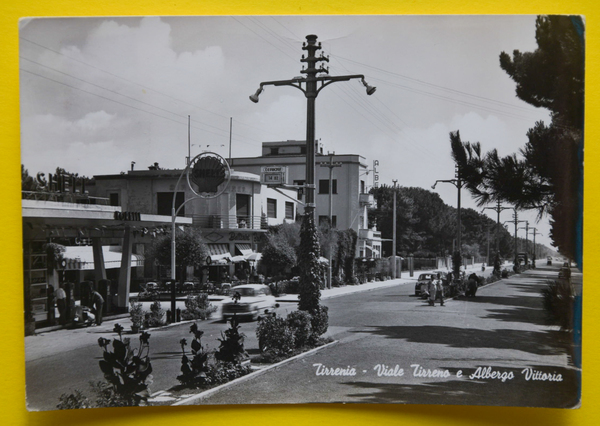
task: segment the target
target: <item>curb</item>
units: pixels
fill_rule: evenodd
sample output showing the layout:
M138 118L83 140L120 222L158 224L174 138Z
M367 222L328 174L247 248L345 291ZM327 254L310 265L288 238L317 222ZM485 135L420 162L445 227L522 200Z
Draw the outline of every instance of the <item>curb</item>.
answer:
M188 403L200 401L221 391L222 390L266 373L272 369L312 354L334 345L340 341L336 340L334 341L302 353L251 373L231 381L205 391L177 402L170 405L174 406L187 405Z

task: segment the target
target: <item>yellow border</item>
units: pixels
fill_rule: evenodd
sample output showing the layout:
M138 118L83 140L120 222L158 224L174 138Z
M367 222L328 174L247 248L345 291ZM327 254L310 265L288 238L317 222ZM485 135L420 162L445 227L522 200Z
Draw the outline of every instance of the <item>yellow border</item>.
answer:
M410 1L336 0L321 1L307 0L237 0L204 2L188 0L109 0L89 2L78 0L4 0L0 6L0 143L0 198L3 211L0 263L0 327L2 331L0 355L0 425L94 425L98 424L125 425L205 424L216 425L317 424L362 424L445 425L575 425L579 426L596 425L600 415L598 392L600 377L597 360L600 347L598 329L600 317L595 302L600 296L596 278L599 274L598 211L598 200L600 176L598 169L600 158L595 140L598 135L598 84L600 79L599 58L599 0L507 0L500 2L492 0L480 0L476 2L441 0ZM581 14L586 16L587 41L586 98L586 119L584 255L585 273L583 369L584 373L582 408L578 410L435 406L368 405L179 407L85 410L69 412L28 413L25 408L22 295L20 195L19 190L20 153L19 148L18 35L17 21L21 16L180 15L309 14L536 14L541 13Z

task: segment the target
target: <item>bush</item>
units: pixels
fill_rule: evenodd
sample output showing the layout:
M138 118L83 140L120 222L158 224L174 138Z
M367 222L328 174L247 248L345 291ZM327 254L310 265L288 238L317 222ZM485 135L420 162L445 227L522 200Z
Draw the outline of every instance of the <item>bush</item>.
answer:
M275 357L281 357L286 356L292 352L295 346L295 339L292 331L287 325L285 320L278 316L270 316L260 319L256 331L257 336L261 353L269 353Z
M208 299L208 294L204 293L201 293L197 295L190 295L186 298L185 303L186 308L181 312L181 316L182 320L193 320L197 319L201 320L205 320L209 318L211 314L215 312L218 309L210 303Z
M182 348L181 375L176 377L184 387L197 387L210 383L207 379L209 370L208 361L209 353L202 348L201 339L203 331L199 330L195 322L190 327L190 331L194 336L191 345L191 359L186 355L185 346L188 344L185 338L180 340L181 350Z
M542 289L541 293L543 297L543 305L548 317L549 323L560 326L561 331L571 332L573 330L574 318L575 293L572 285L569 280L556 280L554 281L548 281L546 288Z
M160 301L156 301L151 304L150 311L145 314L144 326L147 328L154 327L158 327L162 326L166 324L166 312L162 309Z
M139 328L143 325L144 315L143 307L142 303L138 302L138 301L134 299L130 301L129 312L132 323L132 327Z
M107 393L114 396L114 402L121 406L136 406L146 401L149 395L148 386L151 381L152 368L149 356L149 340L150 334L143 332L139 338L140 343L137 349L131 347L129 338L122 339L121 333L123 328L117 323L113 330L119 334L119 338L112 341L113 350L109 351L110 339L98 338L98 344L103 350L103 359L99 361L99 365L108 383L104 387Z
M308 312L296 310L287 315L286 322L287 325L292 332L294 337L296 347L299 348L308 344L311 338L312 332L312 323L311 325L312 316Z
M77 390L75 390L74 393L68 394L62 394L59 399L59 403L57 406L58 410L71 409L94 408L92 404L87 397Z
M310 339L312 344L316 344L318 338L326 332L328 328L328 307L321 305L319 305L315 311L311 313L312 334Z
M220 362L210 366L207 375L207 384L214 385L218 385L235 379L250 373L251 369L251 365L242 365L239 363Z
M248 355L244 349L244 343L245 335L239 332L240 327L235 314L230 321L230 328L221 333L220 345L219 349L215 354L215 358L220 361L227 363L239 364L244 359L248 357Z

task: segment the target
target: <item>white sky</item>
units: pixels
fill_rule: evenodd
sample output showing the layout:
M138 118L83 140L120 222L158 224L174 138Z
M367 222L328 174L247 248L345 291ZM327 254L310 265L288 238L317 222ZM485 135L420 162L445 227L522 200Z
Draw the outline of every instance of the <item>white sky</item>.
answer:
M526 132L538 120L549 122L548 112L526 104L515 97L515 85L498 64L501 52L535 50L535 16L505 16L279 17L188 17L35 19L21 22L20 43L22 141L22 162L31 174L53 172L57 166L85 175L113 174L129 170L132 160L140 170L158 161L163 168L183 168L188 148L187 116L191 116L192 157L206 149L228 156L229 120L233 117L232 156L260 156L262 141L306 140L306 100L301 92L291 87L266 87L257 105L248 100L262 81L290 79L301 75L301 46L307 34L316 34L330 60L330 75L364 74L368 83L378 88L370 97L358 80L334 83L319 93L316 104L316 135L328 152L360 154L370 163L379 160L380 182L428 188L438 179L453 179L454 169L450 154L449 132L459 130L463 141L481 142L484 151L497 148L502 155L514 153L526 143ZM535 212L521 214L543 234L536 241L549 245L547 217L535 225ZM456 206L456 189L450 184L439 184L436 189L447 204ZM476 208L468 193L463 191L463 206ZM504 211L501 221L511 220L511 211ZM495 219L495 212L486 210Z

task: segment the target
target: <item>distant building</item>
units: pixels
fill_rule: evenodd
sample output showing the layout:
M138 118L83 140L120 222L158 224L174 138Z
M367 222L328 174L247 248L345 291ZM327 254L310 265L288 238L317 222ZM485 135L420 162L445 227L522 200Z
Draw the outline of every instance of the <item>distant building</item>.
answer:
M192 225L200 228L209 248L209 274L203 274L203 279L220 280L227 276L247 275L248 271L239 270L248 266L243 260L257 251L258 246L267 231L267 226L296 220L296 208L293 198L296 192L284 189L280 193L261 184L259 175L241 171L232 170L230 181L222 194L214 198L199 198L190 189L184 176L176 189L177 182L182 174L182 170L163 170L156 163L150 170L132 170L124 174L95 176L95 195L109 199L111 204L121 206L124 210L163 215L171 215L174 196L178 216L192 218ZM187 278L192 279L194 273L193 268L187 272ZM164 270L157 275L166 275Z
M315 191L316 215L319 223L329 220L329 185L330 169L324 165L332 161L336 163L342 163L340 167L333 168L332 179L332 225L339 229L352 229L357 232L359 238L356 250L356 256L377 258L381 257L381 233L368 227L368 207L373 206L374 200L372 195L368 194L367 181L369 171L364 157L356 154L345 154L325 155L315 143L316 163ZM306 174L306 143L302 141L283 141L279 142L263 142L262 147L262 155L258 157L251 157L233 158L230 166L236 170L260 175L262 168L268 166L283 166L287 168L287 183L291 185L304 185ZM296 190L296 198L300 201L304 200L303 190ZM303 208L299 205L299 211L303 213Z

